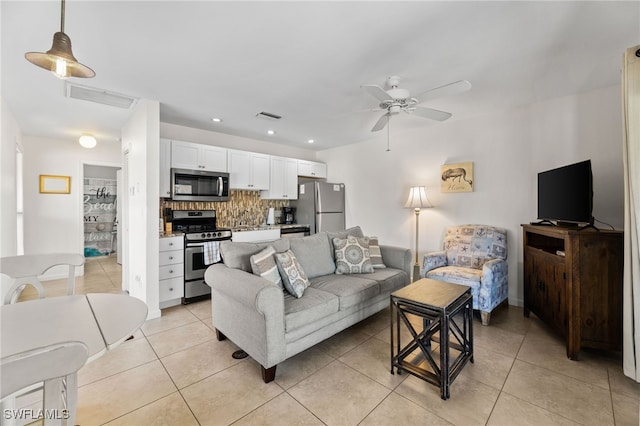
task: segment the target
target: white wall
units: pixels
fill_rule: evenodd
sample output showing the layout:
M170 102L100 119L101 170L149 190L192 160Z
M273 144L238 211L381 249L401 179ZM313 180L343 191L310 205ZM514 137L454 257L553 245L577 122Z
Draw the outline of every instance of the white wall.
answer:
M420 263L425 252L440 249L444 227L451 225L469 223L485 223L507 228L509 249L509 302L522 305L522 233L520 225L535 220L537 212L537 172L587 159L592 159L594 186L594 217L621 229L623 225L622 137L621 128L620 87L616 86L578 95L542 102L537 104L464 120L427 124L422 128L403 132L391 130L391 152L386 151L386 131L375 140L319 152L318 159L328 163L328 181L346 183L347 226L360 225L367 235L377 235L382 243L415 248L415 216L412 210L403 208L410 186L424 185L435 208L421 211L420 218L419 254ZM474 162L474 193L440 193L440 165L466 161ZM407 120L420 120L412 117L398 117Z
M270 142L224 134L212 131L203 130L166 123L160 123L160 136L165 139L186 141L222 147L286 157L308 160L316 160L316 151L312 151L305 147L298 148Z
M0 158L0 257L17 255L17 231L16 223L17 219L16 210L17 205L16 182L16 146L21 144L21 132L11 112L5 103L4 100L0 99L1 109L1 129Z
M83 252L83 234L82 230L83 216L83 189L82 180L83 162L88 161L120 163L120 145L115 143L100 143L93 149L81 148L76 139L58 140L23 136L24 156L24 200L25 254L56 252ZM71 194L39 194L39 178L40 174L71 176Z
M149 309L148 318L160 317L159 300L159 257L159 235L158 231L159 207L159 102L145 100L139 102L127 123L122 130L122 149L128 151L128 164L123 164L124 168L126 191L122 196L126 198L123 219L124 230L123 249L123 277L131 295L140 299L146 303Z

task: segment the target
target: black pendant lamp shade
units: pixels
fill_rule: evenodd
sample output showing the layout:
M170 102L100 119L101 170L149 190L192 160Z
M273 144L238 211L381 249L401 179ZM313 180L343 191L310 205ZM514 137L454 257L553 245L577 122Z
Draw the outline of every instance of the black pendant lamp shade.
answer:
M68 35L64 33L64 20L65 0L62 0L61 13L61 31L54 33L52 47L46 52L29 52L25 54L25 58L30 62L44 69L49 70L57 76L61 78L73 77L90 78L95 76L95 72L90 68L78 62L72 52L71 41Z

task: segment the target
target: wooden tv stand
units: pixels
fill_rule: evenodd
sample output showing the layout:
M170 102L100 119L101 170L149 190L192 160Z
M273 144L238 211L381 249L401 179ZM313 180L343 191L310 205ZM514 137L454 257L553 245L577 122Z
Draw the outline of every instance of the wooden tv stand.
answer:
M585 229L581 230L569 228L546 226L523 225L524 291L524 314L527 318L531 312L562 335L566 341L567 357L576 361L581 347L587 347L620 350L622 346L623 231Z

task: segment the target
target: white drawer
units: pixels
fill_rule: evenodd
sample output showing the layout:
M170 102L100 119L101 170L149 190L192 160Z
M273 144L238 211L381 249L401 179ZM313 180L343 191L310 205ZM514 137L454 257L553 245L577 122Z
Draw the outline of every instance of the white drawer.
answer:
M184 250L175 250L173 251L163 251L159 253L159 264L160 266L176 264L184 262Z
M178 278L174 278L160 281L159 286L159 301L161 302L174 299L184 297L184 280L180 277L176 277Z
M176 264L174 265L167 265L159 267L159 279L161 280L173 278L178 277L183 277L184 273L184 264Z
M167 251L178 250L183 250L184 246L184 240L183 236L178 236L176 237L164 237L159 239L159 252Z

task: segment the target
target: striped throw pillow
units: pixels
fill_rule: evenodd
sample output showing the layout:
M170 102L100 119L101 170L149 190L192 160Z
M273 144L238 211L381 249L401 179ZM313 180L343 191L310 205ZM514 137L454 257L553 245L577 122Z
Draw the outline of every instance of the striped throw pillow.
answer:
M274 248L271 245L261 251L250 257L250 263L254 274L262 277L276 284L279 288L284 289L281 277L274 258L275 252Z
M369 237L369 253L371 262L374 269L378 269L387 268L383 261L381 251L379 245L378 237L374 236Z

